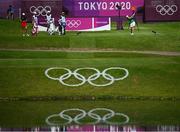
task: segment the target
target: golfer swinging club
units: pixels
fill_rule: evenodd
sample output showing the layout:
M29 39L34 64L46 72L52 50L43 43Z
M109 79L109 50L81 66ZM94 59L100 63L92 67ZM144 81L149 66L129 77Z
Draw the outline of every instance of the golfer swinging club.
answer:
M131 33L131 35L134 35L134 31L136 26L135 17L135 13L136 13L134 9L133 12L131 16L126 15L128 16L125 17L129 20L128 21Z

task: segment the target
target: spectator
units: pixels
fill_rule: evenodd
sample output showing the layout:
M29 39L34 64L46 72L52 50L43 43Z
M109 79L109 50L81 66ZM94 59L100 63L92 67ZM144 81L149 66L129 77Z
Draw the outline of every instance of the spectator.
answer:
M47 31L49 31L50 25L51 20L52 16L50 11L47 11L46 19L47 25Z
M7 11L7 19L11 19L14 20L14 9L11 4L10 6L9 4L9 7Z
M65 27L66 29L66 22L65 13L63 11L62 13L59 20L58 19L59 25L59 35L65 35L66 31Z
M55 31L55 29L54 18L51 18L49 22L49 26L48 31L49 35L52 35Z
M38 32L38 20L37 13L36 12L32 13L34 14L32 18L32 26L33 24L32 32L32 36L37 36Z

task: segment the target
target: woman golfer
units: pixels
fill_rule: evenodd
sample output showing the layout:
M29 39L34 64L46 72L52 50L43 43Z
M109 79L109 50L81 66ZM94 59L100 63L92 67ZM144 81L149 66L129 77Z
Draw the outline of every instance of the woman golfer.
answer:
M134 35L134 31L136 26L136 22L134 16L135 18L135 12L134 10L131 16L128 16L127 14L126 18L128 19L129 26L131 33L131 35Z
M27 32L27 26L28 28L27 23L27 19L25 13L22 13L21 20L21 25L23 36L29 36L29 34Z

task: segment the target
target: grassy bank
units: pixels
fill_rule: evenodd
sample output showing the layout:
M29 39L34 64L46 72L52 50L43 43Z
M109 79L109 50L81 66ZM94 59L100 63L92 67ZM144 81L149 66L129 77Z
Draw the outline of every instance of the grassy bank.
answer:
M173 23L167 23L145 24L140 24L140 30L135 32L135 36L130 36L129 30L126 28L122 31L115 30L116 25L112 25L113 30L104 32L84 32L78 35L77 36L77 32L68 32L66 36L48 36L47 33L40 33L37 38L31 37L22 37L20 29L20 25L18 21L14 21L0 20L0 48L8 48L27 49L44 48L42 49L57 48L95 48L99 49L104 48L108 48L126 50L148 50L171 51L180 51L180 45L179 47L180 39L180 32L177 28L180 24L179 22ZM151 33L156 30L157 34Z
M179 80L180 76L180 57L168 57L148 55L146 56L142 56L138 54L122 54L114 53L110 54L104 53L88 53L90 54L55 52L57 53L47 52L37 52L27 52L23 51L15 52L9 52L9 54L6 50L4 55L1 51L0 58L1 56L0 63L0 85L1 89L0 96L2 98L12 98L16 97L21 98L41 97L44 98L48 97L67 98L91 97L96 98L122 98L126 97L133 98L148 98L146 99L155 98L170 98L171 100L180 98ZM129 77L122 81L117 81L113 84L109 86L105 87L95 87L88 84L87 83L82 86L78 87L70 87L64 86L57 81L49 80L44 74L45 70L50 67L64 67L69 68L73 70L80 67L93 67L97 68L102 71L106 68L115 66L114 67L120 66L129 69ZM90 70L86 70L79 72L83 75L87 77L94 73ZM53 76L59 77L59 74L64 74L64 71L61 70L50 73ZM94 81L96 84L107 83L107 80L101 78ZM67 83L79 83L76 78L70 77L72 78L66 80ZM119 72L113 71L108 72L116 77L120 76ZM24 57L20 56L24 53ZM106 54L105 58L102 54ZM62 58L58 56L63 56ZM109 59L107 56L109 55Z

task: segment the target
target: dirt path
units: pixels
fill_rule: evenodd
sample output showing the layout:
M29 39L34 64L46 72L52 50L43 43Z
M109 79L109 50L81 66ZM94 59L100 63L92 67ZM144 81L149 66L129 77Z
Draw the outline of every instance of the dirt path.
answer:
M109 53L107 52L122 53L131 53L146 54L158 55L167 56L180 56L180 52L163 51L135 51L137 50L129 51L122 50L112 49L101 49L85 48L60 48L62 49L55 48L51 48L49 49L45 48L37 49L39 48L33 49L2 49L1 47L0 51L44 51L49 52L47 51L62 52L85 52L89 53L98 52L105 52Z

